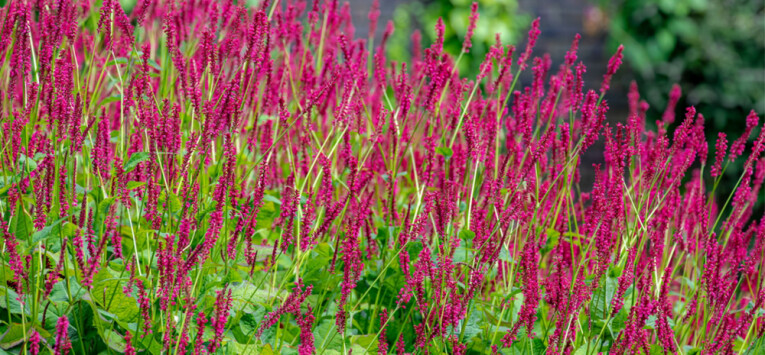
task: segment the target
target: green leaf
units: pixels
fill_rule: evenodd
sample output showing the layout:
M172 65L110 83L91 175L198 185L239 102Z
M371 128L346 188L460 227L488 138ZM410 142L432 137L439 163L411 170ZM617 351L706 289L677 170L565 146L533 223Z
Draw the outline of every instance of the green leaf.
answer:
M31 219L23 210L20 202L17 207L17 211L13 218L12 228L16 237L23 240L27 240L28 236L33 231L33 227Z
M542 255L545 255L553 249L559 243L560 233L554 229L548 228L546 231L547 238L546 243L541 251L540 251Z
M69 300L67 292L65 282L58 282L53 285L50 295L48 299L53 302L68 302Z
M245 312L241 312L241 316L239 317L233 330L234 337L239 342L243 344L247 344L258 341L252 335L258 330L259 324L262 320L265 314L265 308L261 306L255 313Z
M235 351L235 354L240 354L244 355L249 354L273 354L273 350L270 350L270 345L266 344L269 348L269 352L265 352L265 348L261 348L260 346L251 344L244 344L236 342L232 342L228 343L233 347L233 351Z
M146 185L146 182L129 181L126 186L126 187L128 190L132 190L143 186Z
M147 152L136 152L131 155L127 161L124 166L124 171L129 172L133 170L138 164L149 160L150 156Z
M113 277L107 268L103 268L94 276L94 284L90 293L92 298L101 307L100 309L114 314L117 319L126 322L133 322L139 314L139 310L136 299L126 296L123 292L123 282Z
M128 58L123 57L119 57L114 60L110 61L106 63L106 66L112 66L118 64L127 64L128 62Z
M107 346L113 350L117 351L119 353L124 353L126 346L126 341L122 335L110 329L104 329L103 334L101 334L101 338Z
M32 239L32 244L35 244L40 241L45 240L50 237L58 235L60 228L60 223L66 219L66 217L58 220L38 231L33 234Z
M176 213L180 211L182 206L180 199L178 196L171 192L168 199L165 191L161 191L158 201L160 206L164 205L167 206L172 213Z
M267 194L263 196L263 200L265 201L269 201L280 205L282 204L281 200L269 194Z
M103 223L105 220L112 204L114 203L115 199L114 197L110 197L103 200L98 204L97 211L95 218L95 230L98 235L103 228Z
M38 166L37 162L33 159L23 154L20 154L17 162L19 166L25 167L29 171L35 170Z
M356 346L360 346L365 354L367 349L373 353L377 352L379 349L378 338L377 340L376 334L368 334L364 335L359 335L351 336L350 339L352 346L352 352Z
M6 286L0 286L0 307L7 309L10 313L17 314L22 314L22 309L21 304L18 300L19 296L14 290L9 288Z
M500 250L499 257L500 260L511 263L515 263L506 245L503 244Z
M665 353L663 347L659 345L655 344L651 346L652 347L648 350L650 351L650 355L664 355Z
M314 328L313 332L315 340L315 344L317 351L322 349L329 350L334 350L338 351L342 350L343 343L342 342L342 337L336 336L337 330L335 326L334 318L332 319L323 320L318 326Z
M580 346L573 355L587 355L588 344L586 342Z
M122 99L122 95L113 95L103 99L100 104L101 106L114 102L121 101Z
M65 222L62 226L62 232L65 237L72 237L76 234L79 229L79 228L76 224L68 222Z
M546 348L547 348L544 343L544 341L538 338L534 338L532 342L532 346L533 354L536 355L541 355L545 354Z
M475 234L474 232L469 230L463 229L464 230L460 230L459 235L458 233L459 238L466 242L471 241L475 238Z
M450 148L445 146L441 146L436 148L436 153L443 156L448 160L453 154L453 150Z
M150 58L148 60L149 65L158 70L161 70L161 68L159 64L154 59Z
M368 353L364 347L358 344L352 344L351 346L350 353L353 355L359 355L368 354Z
M0 348L8 350L15 347L25 341L29 337L30 327L30 323L26 323L25 326L20 323L12 323L5 332L0 340Z
M465 246L460 245L460 246L456 248L453 254L453 261L456 262L463 262L463 263L471 261L474 257L474 252L469 248L463 247Z
M273 355L274 353L272 348L270 344L265 344L261 350L260 355Z
M278 295L274 291L269 292L270 286L262 286L259 288L248 281L244 281L236 285L232 285L231 289L233 301L232 306L235 309L243 309L249 312L256 312L258 306L266 304L274 297L283 296L281 297L286 297L288 293L286 290L282 290Z
M468 342L474 337L479 334L481 330L480 325L481 321L480 312L475 308L471 313L468 320L464 327L464 332L462 335L462 341Z
M601 320L606 318L609 316L608 312L610 308L610 304L613 297L618 286L618 280L608 276L605 280L604 285L599 287L594 291L590 307L592 320Z

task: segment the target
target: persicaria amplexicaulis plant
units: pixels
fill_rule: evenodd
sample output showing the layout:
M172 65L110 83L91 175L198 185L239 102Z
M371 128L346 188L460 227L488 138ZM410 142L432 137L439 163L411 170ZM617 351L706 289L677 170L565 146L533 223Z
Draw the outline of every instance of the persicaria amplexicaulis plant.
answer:
M0 208L3 245L0 314L1 348L11 353L97 354L316 353L690 354L755 353L763 352L765 216L755 215L765 177L765 131L757 113L744 117L745 135L706 142L703 112L676 106L682 89L672 87L663 117L645 117L648 107L632 84L627 117L609 117L609 87L628 47L619 47L605 68L586 68L577 55L580 36L572 34L572 48L560 59L533 52L543 26L535 19L523 46L495 42L474 77L463 77L456 68L480 22L480 9L474 3L460 54L444 51L444 19L435 23L436 41L422 48L415 32L409 62L394 62L385 55L392 24L377 41L378 3L369 11L369 29L353 27L349 5L335 1L262 1L250 8L236 2L139 0L129 14L114 0L102 1L8 1L0 15ZM744 164L732 196L716 197L717 188L732 162ZM583 167L582 154L597 147L601 163ZM584 83L585 70L603 72L601 83Z

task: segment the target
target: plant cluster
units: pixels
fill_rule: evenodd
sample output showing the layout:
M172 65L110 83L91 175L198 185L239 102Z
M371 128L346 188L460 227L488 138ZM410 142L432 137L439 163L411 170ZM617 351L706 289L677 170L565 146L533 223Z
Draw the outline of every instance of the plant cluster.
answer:
M444 22L436 22L436 41L425 48L414 42L410 62L391 62L385 57L391 26L377 45L371 40L379 14L375 5L370 12L369 40L358 39L348 6L336 1L263 1L251 9L233 2L140 0L128 15L116 0L106 0L97 9L84 0L11 1L3 10L0 31L0 209L3 244L0 291L0 349L11 354L151 354L330 353L675 354L757 353L763 349L765 218L751 213L765 178L765 134L754 111L746 118L746 133L735 139L720 135L714 152L707 152L703 116L690 106L672 134L666 130L676 119L672 108L657 121L658 131L646 129L646 106L633 85L627 123L608 124L606 92L622 60L622 47L613 56L598 87L589 91L581 78L586 66L577 60L578 34L560 67L553 69L549 56L533 57L540 19L533 21L526 46L518 48L495 41L473 78L463 78L455 68L470 48L479 16L473 4L467 34L456 58L443 50ZM729 199L719 202L702 177L716 178L737 159L746 167ZM580 184L580 156L598 140L605 141L604 163L595 167L594 185ZM519 74L530 68L534 82L517 88Z

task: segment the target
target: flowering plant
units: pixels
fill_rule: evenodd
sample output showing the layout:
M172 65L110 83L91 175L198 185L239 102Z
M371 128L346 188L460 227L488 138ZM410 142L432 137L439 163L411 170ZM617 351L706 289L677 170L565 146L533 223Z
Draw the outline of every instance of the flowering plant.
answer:
M703 116L690 106L670 138L668 130L676 115L670 106L653 132L645 128L646 107L633 85L627 123L606 123L608 87L623 58L621 46L612 58L598 90L587 90L581 78L586 66L577 61L578 35L557 71L548 56L532 57L540 30L537 18L522 51L496 41L473 79L461 77L455 66L470 48L479 10L473 5L468 34L456 59L443 50L443 21L436 23L437 40L424 50L414 42L411 63L387 62L385 49L391 26L378 44L356 39L348 4L265 1L250 9L229 1L139 2L129 15L113 0L94 10L88 1L44 0L33 2L12 1L2 10L0 80L2 147L0 151L0 225L3 236L0 347L9 353L195 353L486 353L563 354L756 353L763 348L765 218L751 215L765 177L765 129L750 143L759 119L753 111L746 120L746 132L729 146L721 134L709 164ZM734 194L724 202L712 198L721 170L739 158L746 168ZM579 156L600 139L605 140L604 163L596 167L593 187L580 185ZM534 82L526 88L517 87L519 74L530 66ZM374 33L379 11L371 8L369 34Z

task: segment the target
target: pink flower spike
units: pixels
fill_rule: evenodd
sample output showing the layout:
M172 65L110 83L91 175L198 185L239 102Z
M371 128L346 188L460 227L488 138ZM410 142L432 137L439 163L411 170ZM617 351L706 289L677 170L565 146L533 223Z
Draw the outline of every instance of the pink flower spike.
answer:
M32 330L32 333L29 338L29 351L31 355L35 355L39 354L40 348L40 343L41 339L39 334L36 330Z
M715 145L716 152L715 153L715 160L714 164L711 169L711 177L718 177L721 173L722 167L721 167L727 148L727 141L726 134L722 132L718 132L718 138Z
M71 348L71 344L68 336L68 332L69 322L67 316L63 316L58 319L56 326L56 334L54 346L54 355L66 355Z
M746 119L745 129L741 136L731 145L729 158L732 162L734 160L744 152L746 143L753 130L758 124L759 118L754 110L751 110L749 114Z
M601 94L604 94L610 87L612 77L616 72L619 68L622 63L624 46L620 45L615 53L609 61L607 71L602 82L600 90Z
M581 35L577 33L575 36L574 41L573 41L570 49L566 54L565 58L565 62L566 66L571 66L576 62L577 58L577 54L580 38L581 40Z
M469 53L470 49L472 46L472 39L475 29L477 25L477 21L479 17L478 10L478 2L473 2L471 6L471 13L470 17L469 24L465 38L463 42L462 51L465 53Z
M136 355L136 350L133 345L132 342L132 336L130 332L131 331L126 331L126 333L124 337L126 343L125 348L125 355Z
M520 67L519 70L521 71L525 70L527 66L526 62L530 57L537 40L541 32L539 26L540 19L539 17L533 21L529 33L528 42L526 46L525 50L522 54L518 59L517 63Z
M670 124L674 122L675 118L675 109L678 102L682 94L681 88L678 84L674 84L670 92L668 104L662 117L662 121L665 126Z

